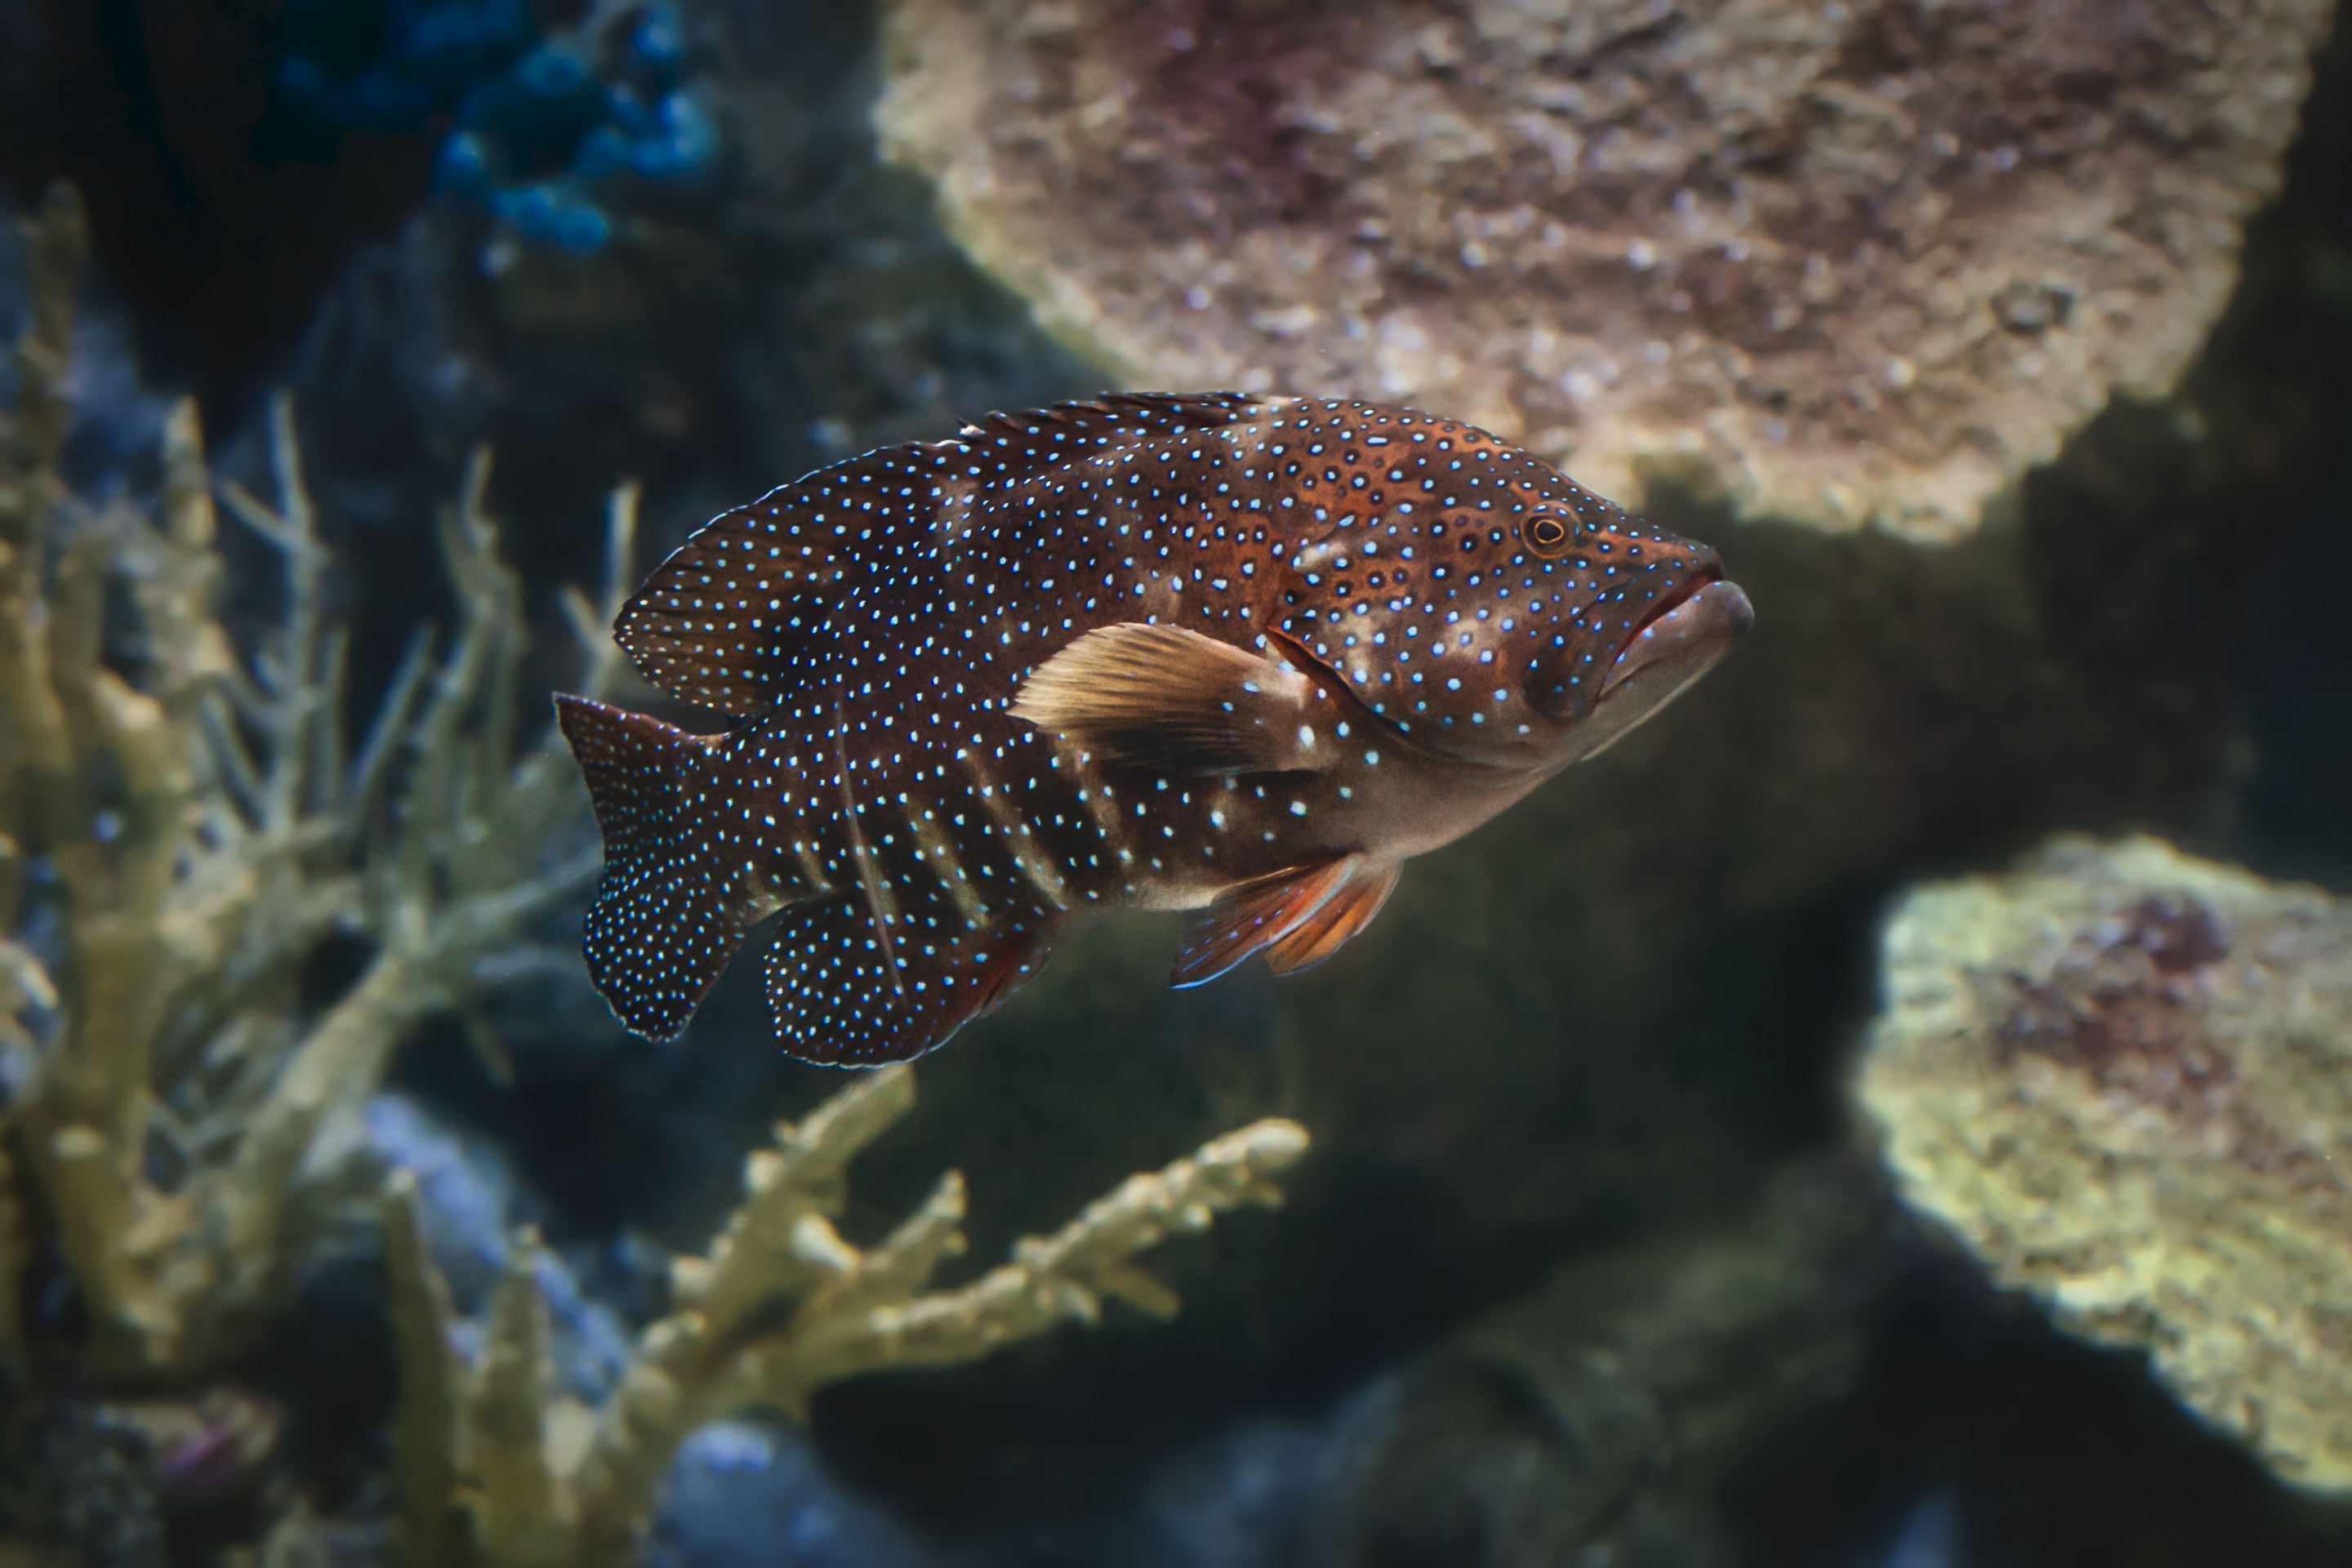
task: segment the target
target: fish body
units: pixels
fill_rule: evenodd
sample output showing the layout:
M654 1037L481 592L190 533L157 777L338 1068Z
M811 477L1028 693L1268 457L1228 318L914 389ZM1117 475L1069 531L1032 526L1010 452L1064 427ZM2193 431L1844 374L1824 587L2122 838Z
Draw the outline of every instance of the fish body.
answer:
M1372 919L1406 859L1459 837L1662 706L1738 639L1750 611L1709 550L1641 523L1525 452L1459 423L1379 405L1222 395L1122 396L988 419L952 440L888 448L829 467L713 521L674 552L624 610L614 635L646 676L672 695L734 716L727 731L700 736L580 698L558 698L559 717L593 795L607 856L585 942L593 979L630 1028L673 1037L753 926L773 920L766 983L780 1042L798 1057L872 1065L926 1051L1016 986L1079 910L1122 906L1207 910L1174 976L1195 984L1262 951L1277 972L1318 963Z

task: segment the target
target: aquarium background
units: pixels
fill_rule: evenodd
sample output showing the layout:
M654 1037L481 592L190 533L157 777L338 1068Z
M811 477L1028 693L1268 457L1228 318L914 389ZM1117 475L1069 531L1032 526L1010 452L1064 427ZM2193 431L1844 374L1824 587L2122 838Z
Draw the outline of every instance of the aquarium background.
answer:
M2005 868L2056 833L2156 833L2191 853L2352 896L2352 50L2323 41L2280 193L2250 223L2238 285L2175 394L2110 401L1948 545L1754 517L1664 472L1629 505L1716 545L1759 609L1754 637L1667 716L1465 842L1414 864L1379 925L1313 974L1277 983L1253 965L1195 993L1163 988L1179 922L1139 915L1086 931L1012 1004L918 1066L919 1100L856 1161L839 1232L871 1245L961 1169L970 1248L938 1275L960 1285L1118 1186L1258 1117L1294 1118L1314 1139L1275 1209L1242 1208L1146 1260L1184 1305L1164 1322L1124 1304L966 1363L830 1381L803 1412L738 1410L681 1447L641 1557L679 1568L761 1564L2315 1564L2352 1561L2352 1513L2184 1411L2138 1354L2076 1339L1895 1197L1849 1083L1880 997L1881 924L1909 886ZM641 570L710 514L833 459L1109 384L950 237L924 177L878 156L883 22L869 5L745 0L584 6L487 0L0 1L0 184L16 218L69 181L89 212L60 477L88 505L158 503L171 399L193 394L218 481L272 496L272 395L286 393L329 566L317 602L349 634L346 702L356 731L396 685L414 628L459 625L439 518L488 447L485 510L520 583L521 748L577 667L562 594L602 581L609 493L636 481ZM751 965L738 965L676 1046L625 1036L572 961L584 888L534 916L535 958L404 1031L365 1123L381 1162L414 1172L427 1221L498 1256L527 1222L560 1263L554 1380L596 1394L672 1303L667 1256L700 1252L740 1205L745 1155L844 1084L773 1049ZM266 1319L212 1365L146 1381L91 1363L71 1273L53 1246L27 1255L0 1457L0 1563L393 1562L398 1360L382 1226L365 1220L301 1253ZM287 608L278 558L225 512L221 622L248 660ZM257 1408L215 1484L184 1486L173 1445L121 1411L220 1409L223 1392ZM367 962L361 934L320 943L300 984L323 1009ZM37 258L0 239L0 333L27 330ZM578 848L576 801L540 826ZM483 1314L495 1256L460 1302Z

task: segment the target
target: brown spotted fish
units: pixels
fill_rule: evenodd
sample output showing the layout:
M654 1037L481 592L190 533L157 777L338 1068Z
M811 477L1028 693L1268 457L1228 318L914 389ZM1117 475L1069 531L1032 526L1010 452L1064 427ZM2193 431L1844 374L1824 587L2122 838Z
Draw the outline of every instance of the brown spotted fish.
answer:
M1021 983L1079 910L1122 906L1205 911L1175 965L1176 985L1202 984L1256 952L1283 973L1324 960L1375 916L1406 859L1453 841L1653 713L1709 668L1750 624L1750 606L1709 549L1645 525L1488 433L1409 410L1356 403L1219 395L1128 395L988 419L951 440L885 448L817 471L702 527L653 574L616 623L619 644L665 692L736 718L709 736L572 696L556 700L604 833L606 864L585 931L593 980L630 1029L673 1037L753 927L772 922L765 984L783 1047L815 1062L877 1065L929 1050Z

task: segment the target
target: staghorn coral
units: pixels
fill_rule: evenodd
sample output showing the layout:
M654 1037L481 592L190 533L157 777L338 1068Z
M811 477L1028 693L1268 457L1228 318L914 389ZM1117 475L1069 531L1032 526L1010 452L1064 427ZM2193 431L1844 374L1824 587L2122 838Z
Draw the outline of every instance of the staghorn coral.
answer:
M678 1444L702 1423L759 1406L803 1417L817 1387L869 1371L964 1363L1066 1321L1095 1322L1108 1296L1160 1317L1174 1314L1177 1298L1132 1260L1172 1231L1205 1229L1218 1211L1281 1200L1271 1178L1304 1153L1307 1137L1295 1123L1267 1119L1216 1140L1159 1172L1135 1175L1052 1236L1018 1242L1011 1260L960 1289L928 1289L938 1263L963 1248L961 1175L948 1172L920 1207L879 1245L861 1251L835 1230L848 1161L913 1106L913 1074L901 1065L863 1077L748 1160L743 1202L704 1257L674 1259L675 1311L647 1328L621 1385L599 1411L550 1393L547 1377L548 1319L530 1236L513 1247L477 1364L467 1368L451 1352L449 1296L425 1245L413 1183L395 1175L384 1201L394 1318L404 1371L396 1431L401 1559L413 1565L471 1562L491 1568L563 1563L595 1568L632 1563L658 1485Z
M2327 0L2071 1L2032 6L1916 0L1605 0L1272 4L1263 0L895 0L877 127L891 155L934 176L946 220L974 256L1033 301L1042 323L1138 385L1223 385L1412 400L1463 415L1567 463L1586 485L1633 500L1642 471L1661 468L1751 512L1945 540L1975 527L1986 502L2109 399L2168 390L2233 286L2241 224L2274 189Z
M2107 846L2062 838L2011 875L1927 887L1908 896L1886 929L1884 961L1887 1002L1860 1069L1857 1090L1907 1202L1955 1231L2003 1284L2032 1291L2075 1333L2147 1350L2157 1374L2205 1419L2247 1441L2283 1479L2317 1489L2352 1491L2352 910L2312 888L2273 885L2143 838Z
M366 735L344 734L341 635L320 609L327 561L303 482L289 405L273 407L274 505L225 484L219 495L284 563L284 615L247 668L215 620L216 516L193 405L183 403L167 422L160 517L78 502L57 478L71 304L83 242L79 198L58 190L30 230L37 309L18 353L19 397L0 464L0 1012L20 1063L7 1104L10 1212L0 1215L0 1266L25 1267L29 1236L54 1234L91 1322L84 1365L100 1377L182 1378L219 1363L276 1298L310 1207L330 1197L305 1168L321 1129L371 1095L396 1043L428 1012L469 1005L486 965L525 943L527 923L593 874L593 853L550 854L583 810L568 759L542 743L517 753L523 630L516 580L496 559L495 528L481 508L488 458L478 455L441 536L460 612L446 649L415 640ZM361 935L372 951L356 982L322 1008L305 1008L298 991L306 961L338 932ZM614 507L615 582L625 574L634 501L625 493ZM605 685L618 673L618 653L596 632L585 684Z
M479 455L441 533L460 615L446 649L415 639L365 735L344 734L341 637L321 609L328 567L285 399L270 411L276 495L268 502L208 475L192 405L169 419L160 518L80 503L58 478L73 290L83 251L80 204L60 190L29 227L38 308L17 353L19 398L0 458L0 1047L10 1067L0 1152L0 1354L29 1370L24 1272L53 1237L87 1310L89 1331L68 1345L54 1323L37 1331L77 1373L37 1419L48 1537L97 1562L160 1562L163 1509L252 1477L269 1462L281 1415L225 1382L226 1363L275 1305L304 1244L348 1205L355 1117L379 1087L392 1047L428 1011L466 1008L528 943L529 922L593 872L573 770L559 748L518 745L523 632L517 581L497 560ZM939 1261L962 1249L963 1184L955 1173L882 1245L859 1250L833 1229L849 1159L912 1106L912 1078L902 1068L866 1077L750 1159L744 1202L704 1257L673 1260L675 1311L648 1329L617 1391L594 1411L551 1386L543 1250L528 1232L511 1247L471 1365L457 1352L449 1294L425 1247L414 1176L395 1170L381 1206L402 1392L395 1417L396 1551L412 1565L630 1563L673 1451L702 1422L757 1405L803 1416L816 1387L865 1371L964 1362L1067 1321L1095 1321L1108 1296L1164 1316L1178 1304L1133 1256L1238 1204L1279 1200L1271 1179L1307 1146L1295 1123L1263 1121L1123 1186L967 1286L928 1289ZM285 563L283 615L247 666L218 626L215 495ZM624 671L609 626L629 578L635 490L614 497L604 602L563 601L588 656L581 689L608 692ZM373 1557L373 1528L320 1518L300 1499L272 1510L262 1562ZM336 932L363 937L370 954L356 981L322 1008L299 1001L304 963ZM171 1390L163 1400L92 1402L109 1387ZM0 1557L45 1563L47 1544L2 1541Z

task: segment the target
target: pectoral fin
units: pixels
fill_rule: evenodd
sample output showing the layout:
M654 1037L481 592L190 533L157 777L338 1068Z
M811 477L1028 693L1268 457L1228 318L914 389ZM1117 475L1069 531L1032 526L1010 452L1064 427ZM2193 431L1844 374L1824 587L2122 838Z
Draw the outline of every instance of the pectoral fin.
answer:
M1297 669L1204 635L1172 626L1129 623L1097 628L1078 638L1029 675L1012 710L1016 716L1079 742L1104 758L1195 774L1292 771L1322 765L1301 730L1326 719L1329 700Z
M1371 921L1397 881L1399 866L1351 855L1246 886L1212 907L1177 960L1171 984L1179 989L1197 985L1222 975L1254 952L1265 951L1270 967L1277 973L1294 973L1320 962Z

